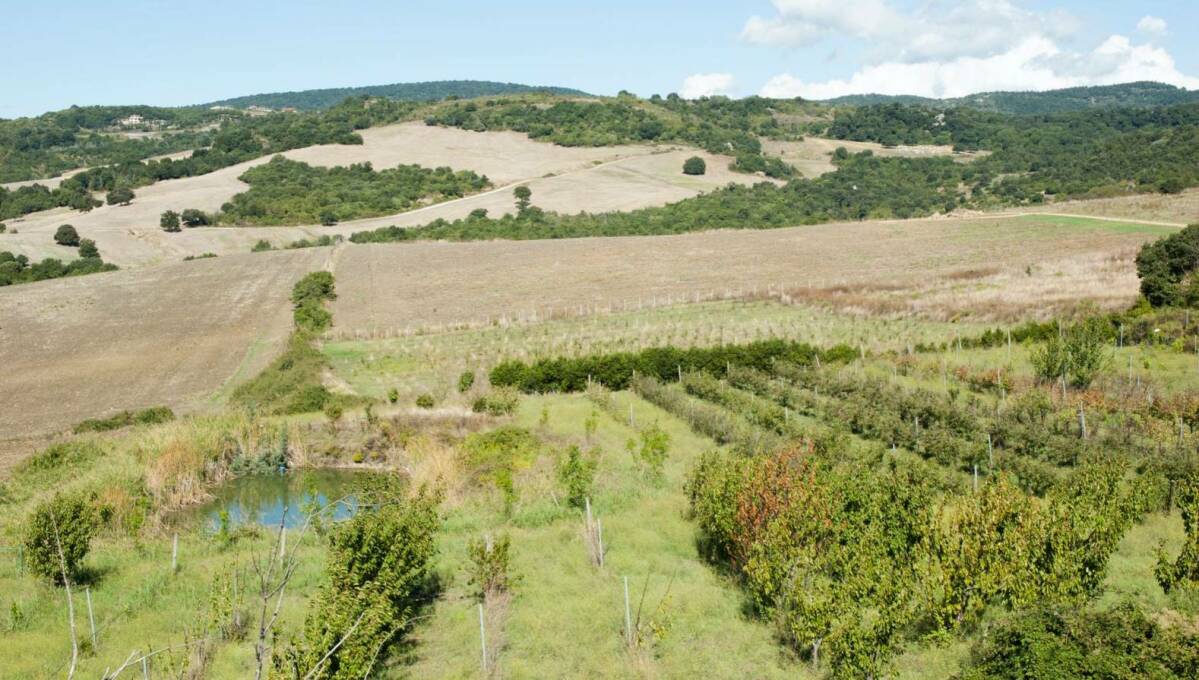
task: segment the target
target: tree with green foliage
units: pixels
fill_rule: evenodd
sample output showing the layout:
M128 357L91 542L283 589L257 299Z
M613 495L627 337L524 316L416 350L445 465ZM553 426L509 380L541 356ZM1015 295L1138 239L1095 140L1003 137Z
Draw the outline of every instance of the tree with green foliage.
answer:
M181 231L180 214L172 210L168 210L163 212L160 218L160 226L165 232L172 233L176 233Z
M638 459L647 469L653 479L658 480L662 477L664 465L669 453L670 439L669 433L655 423L640 430L640 447L638 451Z
M459 393L464 393L470 390L473 386L475 382L475 375L474 371L468 370L460 374L457 387Z
M63 224L58 227L54 235L54 241L59 245L70 247L78 247L80 242L80 237L76 229L71 224Z
M135 197L134 191L126 187L117 187L107 191L106 200L108 205L118 205L125 206L130 204Z
M1104 318L1092 317L1050 337L1030 354L1030 359L1038 378L1044 381L1052 382L1066 379L1071 386L1082 389L1091 385L1096 376L1110 364L1111 356L1109 342L1112 332L1109 324Z
M26 525L23 542L26 563L31 572L55 584L62 585L65 579L73 579L78 575L80 567L90 548L90 542L97 530L97 521L91 506L81 496L57 494L53 498L38 505Z
M180 217L182 226L190 228L206 226L212 223L211 217L199 209L184 209Z
M1174 590L1192 589L1199 588L1199 472L1193 472L1179 481L1177 503L1182 515L1185 534L1183 547L1177 558L1170 560L1163 545L1157 549L1157 562L1155 573L1157 580L1165 592L1169 593Z
M81 239L79 246L79 256L82 258L100 258L100 254L94 240L90 239Z
M558 477L568 504L572 507L582 509L591 493L591 488L598 464L593 455L583 453L578 446L572 445L563 454L558 464Z
M704 175L706 172L706 163L703 158L697 156L693 156L687 159L686 159L683 165L683 173L687 175Z
M524 216L530 209L532 192L528 186L524 185L520 185L515 188L513 192L518 215Z
M1153 307L1199 304L1199 278L1194 275L1199 264L1199 224L1192 224L1177 232L1143 246L1137 256L1136 263L1141 293Z

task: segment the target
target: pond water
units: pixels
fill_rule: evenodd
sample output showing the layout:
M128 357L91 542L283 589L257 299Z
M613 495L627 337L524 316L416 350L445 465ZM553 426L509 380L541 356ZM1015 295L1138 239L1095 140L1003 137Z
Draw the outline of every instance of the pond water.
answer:
M285 527L296 528L303 525L312 508L329 506L322 517L336 521L348 518L358 511L359 506L353 495L355 483L371 473L365 472L333 470L318 470L287 473L258 474L241 477L223 485L214 492L216 498L188 513L208 530L215 531L220 528L222 511L227 512L230 528L249 523L277 527L282 519Z

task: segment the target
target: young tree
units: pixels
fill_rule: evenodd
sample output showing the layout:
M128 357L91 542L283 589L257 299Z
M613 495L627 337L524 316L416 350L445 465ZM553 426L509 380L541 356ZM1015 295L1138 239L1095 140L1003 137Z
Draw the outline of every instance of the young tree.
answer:
M160 219L160 227L165 231L169 233L181 232L180 214L172 210L163 212Z
M96 531L96 522L91 507L78 496L65 496L60 494L37 506L25 530L24 539L25 561L32 573L59 585L64 584L64 578L72 578L78 574L79 567L90 548L90 541Z
M134 192L130 189L123 187L119 187L111 190L107 193L106 198L108 205L129 205L135 196Z
M79 256L82 258L99 258L100 254L94 240L88 239L81 239L79 246Z
M584 454L578 447L572 445L566 452L558 466L558 478L564 489L568 504L579 509L583 508L590 492L597 465L596 461L591 457Z
M530 207L532 193L528 186L524 185L520 185L514 189L513 194L516 200L516 206L518 211L518 215L523 215L527 213Z
M687 175L704 175L706 172L706 162L701 158L697 156L687 158L683 165L683 173Z
M54 240L57 244L70 247L78 247L80 244L80 238L78 233L72 225L68 224L64 224L59 226L54 235Z

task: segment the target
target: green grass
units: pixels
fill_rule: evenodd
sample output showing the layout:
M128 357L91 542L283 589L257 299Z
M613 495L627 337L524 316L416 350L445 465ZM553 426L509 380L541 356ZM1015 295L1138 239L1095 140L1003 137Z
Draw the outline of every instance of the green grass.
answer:
M1136 234L1167 235L1178 230L1174 227L1142 223L1134 220L1122 221L1108 220L1084 217L1047 215L1023 215L1016 218L1023 221L1030 222L1061 229L1073 229L1083 231L1103 231L1124 234Z
M532 358L546 356L572 356L595 352L632 351L651 346L709 346L775 337L806 341L821 346L845 343L874 351L902 348L922 342L946 341L957 333L966 335L981 332L982 326L927 321L908 318L860 317L814 307L788 305L766 301L719 301L505 327L499 326L372 340L326 341L322 347L336 376L349 384L358 394L382 399L393 386L402 395L402 404L427 391L442 399L453 396L458 375L466 369L482 373L504 358Z

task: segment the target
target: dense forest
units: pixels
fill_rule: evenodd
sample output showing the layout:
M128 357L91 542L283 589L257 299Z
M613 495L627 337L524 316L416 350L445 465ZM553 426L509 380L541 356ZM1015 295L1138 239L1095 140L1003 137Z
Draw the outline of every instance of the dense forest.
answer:
M1041 114L1113 107L1158 107L1199 101L1199 92L1187 90L1163 83L1141 81L1112 85L1068 88L1038 92L1021 92L1005 91L985 92L954 98L939 99L907 95L883 95L873 94L851 95L825 100L821 103L837 106L865 106L881 104L903 104L946 109L964 107L984 111L1012 114Z
M470 171L454 171L447 167L430 169L415 165L400 165L394 168L376 171L367 163L328 168L318 167L276 156L268 163L250 169L239 178L251 186L223 205L218 220L225 223L275 225L319 223L329 225L345 220L403 212L422 202L435 202L466 195L491 186L487 178Z
M465 99L488 96L537 93L568 96L588 96L584 92L569 88L471 80L454 80L407 83L267 93L243 96L212 102L203 106L224 106L242 108L255 105L276 108L292 107L301 110L316 110L330 108L352 97L378 97L402 101L436 101L448 98L458 98Z

